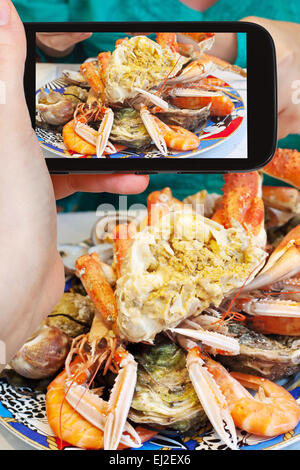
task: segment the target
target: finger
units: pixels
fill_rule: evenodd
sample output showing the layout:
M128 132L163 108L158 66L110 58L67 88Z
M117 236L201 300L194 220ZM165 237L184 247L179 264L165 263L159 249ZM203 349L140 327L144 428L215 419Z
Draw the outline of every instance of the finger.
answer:
M22 23L12 3L8 0L0 0L0 80L1 92L0 113L1 127L3 132L6 126L11 126L12 118L17 129L20 122L24 127L24 120L29 118L24 96L23 83L24 64L26 55L26 42L24 30Z
M145 190L149 181L148 176L144 175L126 175L117 174L113 175L52 175L52 180L56 199L60 199L78 191L85 192L97 192L95 193L105 192L121 194L134 194L139 193Z

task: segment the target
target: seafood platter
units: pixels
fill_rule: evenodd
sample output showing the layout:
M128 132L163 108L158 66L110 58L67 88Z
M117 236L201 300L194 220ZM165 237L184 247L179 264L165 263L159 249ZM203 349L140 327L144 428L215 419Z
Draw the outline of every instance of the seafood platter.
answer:
M169 187L148 195L147 210L109 213L102 215L91 230L91 237L78 245L65 244L58 247L64 263L66 279L65 292L58 304L35 333L26 342L1 375L1 422L18 436L43 449L190 449L266 449L283 447L300 439L299 377L300 367L300 153L294 150L278 149L272 161L262 171L224 175L223 194L210 194L204 189L180 202L173 196ZM279 178L290 186L263 186L264 173Z
M217 77L219 71L232 72L246 89L247 71L207 53L214 43L215 33L189 33L200 37L192 44L178 41L186 33L156 33L155 40L143 34L117 39L114 51L101 51L96 58L88 58L75 70L63 70L62 75L36 90L36 134L42 147L49 151L56 157L89 158L176 158L196 157L231 138L245 121L246 106L238 90L229 85L225 80Z

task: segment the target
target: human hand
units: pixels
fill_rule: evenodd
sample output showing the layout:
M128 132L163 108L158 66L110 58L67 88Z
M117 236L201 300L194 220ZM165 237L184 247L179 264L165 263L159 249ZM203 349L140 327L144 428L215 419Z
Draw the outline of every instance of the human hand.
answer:
M36 42L38 47L45 53L49 56L56 57L63 57L71 53L76 43L80 42L90 37L93 34L90 32L86 32L70 33L58 32L54 33L36 33Z
M277 64L278 88L278 139L285 137L289 134L300 133L300 56L299 52L300 36L300 25L295 23L279 21L275 21L262 18L252 17L246 17L242 21L249 21L263 26L271 35L275 43ZM267 86L263 81L262 76L262 86ZM260 106L258 103L258 113ZM257 70L258 75L261 72Z
M55 196L63 197L76 191L82 191L130 193L140 192L147 186L148 180L146 176L128 175L56 175L51 178L30 121L23 90L23 74L26 51L26 45L23 27L15 9L9 0L0 0L0 99L0 140L1 144L0 157L0 208L1 220L0 243L0 274L1 278L0 297L0 339L6 343L6 357L8 362L54 306L62 295L64 284L64 272L62 262L57 251L57 233Z

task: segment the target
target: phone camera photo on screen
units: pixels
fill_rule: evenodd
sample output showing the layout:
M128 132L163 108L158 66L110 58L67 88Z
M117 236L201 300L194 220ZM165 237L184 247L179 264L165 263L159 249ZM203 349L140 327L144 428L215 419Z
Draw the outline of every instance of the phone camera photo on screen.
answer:
M182 23L25 23L28 46L25 79L26 96L34 128L50 171L87 173L96 172L200 172L243 171L260 167L271 158L276 144L276 83L274 47L269 35L264 29L250 23ZM66 61L41 53L38 47L40 35L50 35L54 33L59 34L89 32L93 34L93 44L86 39ZM239 63L232 64L215 55L216 45L234 32L237 38Z

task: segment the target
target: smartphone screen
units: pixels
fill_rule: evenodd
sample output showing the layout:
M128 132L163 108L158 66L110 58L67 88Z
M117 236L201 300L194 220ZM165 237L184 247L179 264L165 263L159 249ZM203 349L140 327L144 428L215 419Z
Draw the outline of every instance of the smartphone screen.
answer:
M202 33L143 33L93 32L89 38L80 41L80 32L41 32L36 32L36 60L35 131L46 158L97 159L247 159L247 33L238 33L239 64L233 65L217 57L220 36L229 33L208 32ZM65 42L67 50L71 34L77 41L66 57L54 48L57 43L62 50Z

